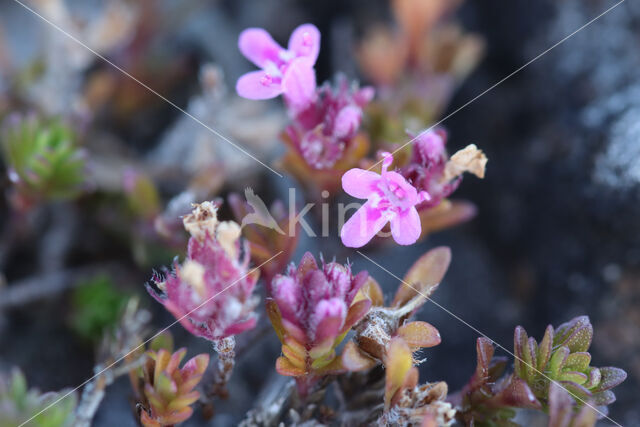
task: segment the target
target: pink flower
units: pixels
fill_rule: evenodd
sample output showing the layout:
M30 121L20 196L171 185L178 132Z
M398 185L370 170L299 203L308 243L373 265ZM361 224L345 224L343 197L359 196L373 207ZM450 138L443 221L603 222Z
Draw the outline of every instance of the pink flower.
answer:
M460 185L463 173L469 172L483 179L487 158L473 143L449 157L445 147L447 135L443 129L436 129L424 132L418 135L413 146L413 153L407 165L397 171L409 181L416 189L426 191L432 197L419 206L420 210L437 206L441 201L453 193Z
M421 209L437 206L442 200L450 195L457 189L461 182L462 176L457 177L451 181L447 181L443 179L446 166L449 159L445 146L447 141L447 134L444 129L440 128L422 133L417 137L413 145L413 153L409 162L406 166L402 167L399 171L407 180L419 190L427 191L431 197L420 206Z
M293 122L286 130L288 136L308 165L315 169L330 169L342 156L349 143L356 135L362 122L363 108L373 99L374 91L371 87L359 88L357 84L350 85L345 78L339 78L334 88L328 82L318 89L315 101L294 115Z
M194 335L213 341L218 341L254 327L257 319L254 310L258 302L258 297L251 295L257 282L257 274L249 274L249 251L246 242L242 257L240 251L242 241L239 236L240 228L235 222L218 222L216 214L217 208L209 201L195 207L192 214L185 216L184 221L185 228L191 233L186 260L181 265L175 262L174 271L163 276L156 274L152 280L155 286L147 284L147 289L151 295L176 317L185 328Z
M240 77L235 87L240 96L250 99L268 99L283 94L290 107L296 111L302 109L315 99L316 80L314 66L319 53L320 43L320 32L313 24L304 24L295 29L290 38L287 49L282 48L264 29L256 28L250 28L243 31L239 38L239 48L243 55L262 70L250 72Z
M341 230L341 238L344 245L350 247L361 247L367 243L389 222L391 223L391 232L394 239L398 244L407 245L415 243L421 234L421 224L416 205L430 199L429 194L424 191L418 192L400 173L386 171L393 161L392 154L384 152L383 157L382 171L380 175L374 172L356 168L350 170L343 175L342 180L343 189L351 196L368 200L344 225Z

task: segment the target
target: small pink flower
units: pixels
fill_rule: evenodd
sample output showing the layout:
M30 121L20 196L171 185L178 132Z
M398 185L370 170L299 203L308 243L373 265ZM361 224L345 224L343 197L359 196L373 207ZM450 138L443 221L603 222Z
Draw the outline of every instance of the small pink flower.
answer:
M452 194L458 187L462 180L461 176L449 181L443 179L445 170L449 157L446 150L447 134L445 130L440 128L420 133L417 137L409 136L415 139L413 150L409 163L398 171L414 186L419 190L427 191L431 198L421 205L420 209L435 207L445 198Z
M343 175L342 180L343 189L351 196L368 200L344 225L341 230L341 238L344 245L350 247L361 247L368 243L389 221L391 224L391 232L394 239L398 244L407 245L415 243L421 234L421 224L416 205L430 199L429 193L423 191L419 192L399 173L387 170L394 160L390 153L384 152L383 157L382 171L380 175L374 172L356 168L350 170Z
M270 99L282 94L291 108L297 111L304 108L315 99L316 80L314 66L319 53L320 43L320 32L313 24L304 24L295 29L290 38L287 49L282 48L264 29L256 28L250 28L243 31L239 38L239 48L243 55L262 70L254 71L241 76L236 85L236 90L240 96L250 99Z

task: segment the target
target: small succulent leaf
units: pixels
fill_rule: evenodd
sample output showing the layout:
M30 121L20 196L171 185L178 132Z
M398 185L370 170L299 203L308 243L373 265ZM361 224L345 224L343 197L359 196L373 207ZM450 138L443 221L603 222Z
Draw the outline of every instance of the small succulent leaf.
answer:
M146 384L144 389L146 397L149 403L154 409L161 410L166 405L164 400L151 384Z
M565 365L564 369L570 369L576 371L583 372L587 370L591 361L591 357L590 353L586 352L576 352L578 353L573 353L568 356Z
M606 406L611 404L615 402L616 398L615 394L610 390L606 390L593 394L592 398L595 405L600 406Z
M171 376L178 368L180 363L186 354L188 349L182 348L173 353L169 361L165 370Z
M573 414L574 401L568 392L563 387L556 383L552 382L549 389L549 397L548 401L549 409L549 427L570 427L571 421Z
M181 373L183 377L200 376L205 372L209 364L209 354L203 353L192 358L184 364L183 368L181 369Z
M525 381L512 375L505 388L500 391L493 399L498 405L498 407L513 407L535 409L541 409L542 405L538 400Z
M592 398L592 393L587 389L583 386L572 381L559 381L559 384L567 390L571 395L574 399L578 398L583 400Z
M360 301L353 303L349 309L342 329L340 334L343 334L348 331L361 320L363 319L370 309L372 305L371 300L365 299Z
M623 370L619 368L613 367L601 367L599 369L601 376L601 380L597 386L593 391L598 392L608 390L618 385L624 381L627 377L627 373Z
M163 399L163 401L168 402L172 400L177 395L178 389L176 383L170 378L166 372L162 372L157 376L155 378L155 382L154 387Z
M474 380L482 384L489 378L489 372L490 366L495 350L492 342L489 338L481 337L476 340L477 363Z
M588 404L583 405L581 409L574 415L571 427L595 427L598 419L598 413L594 407L594 402L589 400Z
M442 280L449 266L451 259L451 250L447 247L437 247L427 252L418 259L409 270L405 276L402 283L398 289L392 304L395 307L400 307L417 295L427 298L433 293Z
M559 377L560 373L563 368L570 353L569 348L565 347L559 347L553 354L550 360L549 364L550 378L554 379Z
M346 342L346 344L341 355L343 367L349 371L356 372L371 369L378 364L376 361L363 353L353 341Z
M514 365L514 369L516 373L520 378L527 379L527 369L525 364L526 358L526 349L528 345L528 337L526 332L524 328L520 326L517 326L514 331L514 350L515 356Z
M328 375L336 375L344 373L347 369L344 366L340 357L334 357L329 364L320 368L316 370L316 374L321 376Z
M176 411L181 409L190 405L198 400L200 396L199 392L194 390L188 393L179 395L174 399L167 405L167 411Z
M303 353L302 355L297 352L290 347L283 344L282 349L283 355L288 359L290 363L297 367L303 369L306 365L305 356Z
M172 355L167 351L161 348L155 355L154 381L156 385L160 375L165 369L169 362Z
M537 365L537 361L538 345L536 341L533 337L530 337L528 343L530 355L531 363L531 367L532 375L535 375L535 369Z
M140 421L144 427L162 427L162 425L156 420L150 416L147 412L143 410L141 413L140 417Z
M310 349L308 353L310 358L313 360L321 359L330 353L333 349L334 338L330 337L319 343Z
M354 303L364 299L370 300L373 306L384 306L384 298L382 290L379 284L373 277L369 276L364 284L360 289L357 294L354 300Z
M425 238L428 234L452 227L472 219L477 213L477 207L472 203L467 201L443 199L436 207L428 209L423 209L419 211L422 229L420 239Z
M180 410L172 412L172 413L167 415L163 417L163 425L166 426L173 425L181 423L185 421L191 417L193 413L193 409L191 407L187 407Z
M587 373L588 377L588 381L583 385L588 389L593 389L600 384L602 378L600 369L595 367L590 367L592 368L589 368Z
M579 316L561 325L557 328L554 340L554 346L566 346L573 352L582 352L587 351L591 343L593 335L593 329L588 316Z
M401 338L395 337L390 342L387 349L385 361L386 374L385 391L385 408L389 409L393 396L402 386L405 383L407 375L412 367L412 353L405 341Z
M588 378L587 375L581 372L569 371L563 371L557 379L561 381L570 381L575 383L581 385L585 384Z
M282 323L282 317L280 313L279 309L274 299L268 298L266 302L266 310L267 314L276 333L280 341L284 343L285 330Z
M315 372L315 370L319 370L325 367L331 363L336 357L336 355L335 351L330 351L330 352L323 355L323 356L312 361L311 366L311 367Z
M307 354L307 351L304 345L303 345L294 338L292 337L286 337L283 344L291 348L291 350L303 357Z
M295 377L302 376L306 374L306 370L295 366L285 357L279 357L276 362L276 371L280 374L284 376L288 376Z
M422 321L414 321L401 326L397 331L397 335L403 338L410 348L415 348L432 347L440 344L441 338L438 330L429 323Z

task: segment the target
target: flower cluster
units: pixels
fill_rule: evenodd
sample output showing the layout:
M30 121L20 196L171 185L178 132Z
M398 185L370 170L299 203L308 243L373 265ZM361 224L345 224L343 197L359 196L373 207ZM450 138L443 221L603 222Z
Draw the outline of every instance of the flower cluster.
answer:
M351 88L345 78L339 78L335 88L326 83L318 89L315 101L306 108L295 115L292 124L287 127L286 134L288 140L311 168L316 169L331 169L342 158L356 136L362 122L363 108L373 99L374 93L373 88L367 87L360 89L354 84Z
M180 265L176 263L174 271L163 278L157 275L153 280L153 285L146 285L150 294L177 318L184 327L193 334L215 342L255 327L256 316L253 310L259 301L252 294L257 281L257 274L249 269L249 251L240 238L240 227L234 222L219 222L217 218L217 207L211 202L206 202L196 206L191 214L184 217L183 223L190 236L186 260Z
M301 394L306 394L305 387L309 386L318 376L342 370L340 358L336 358L335 348L344 338L347 332L366 315L371 303L368 299L362 299L354 303L354 298L369 276L365 271L354 276L349 265L342 265L335 262L317 264L312 254L306 252L297 268L292 264L285 275L276 275L271 284L272 298L268 300L267 307L272 324L282 343L283 356L278 359L276 366L277 371L283 375L298 377Z

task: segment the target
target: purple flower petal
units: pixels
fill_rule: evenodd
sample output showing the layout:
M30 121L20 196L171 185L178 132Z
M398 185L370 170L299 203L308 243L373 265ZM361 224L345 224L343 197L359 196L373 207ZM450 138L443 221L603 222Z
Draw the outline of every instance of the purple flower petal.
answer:
M317 59L319 53L321 36L319 30L312 24L303 24L295 29L289 40L288 46L288 50L294 52L297 57L305 57L310 59L313 66Z
M289 106L294 114L294 115L303 110L307 107L315 100L316 80L315 72L313 68L313 62L306 58L299 58L292 61L285 72L282 82L282 90Z
M372 201L367 201L343 226L341 230L341 238L344 246L357 248L363 246L371 240L384 226L388 222L387 218L382 215L381 211L374 207Z
M279 44L275 42L269 33L263 29L259 28L247 28L239 36L238 44L239 48L243 55L257 66L264 69L268 61L278 62L281 52L285 51Z
M350 195L357 198L364 199L368 198L375 190L377 184L381 179L380 175L374 172L357 168L355 168L346 172L342 177L342 185L345 192Z
M253 71L245 74L238 79L236 86L236 90L239 95L245 98L258 100L274 98L282 93L282 89L281 85L275 82L263 71Z
M391 230L394 240L401 245L410 245L416 242L421 233L421 224L419 215L414 206L406 211L400 213L395 217L391 219Z

